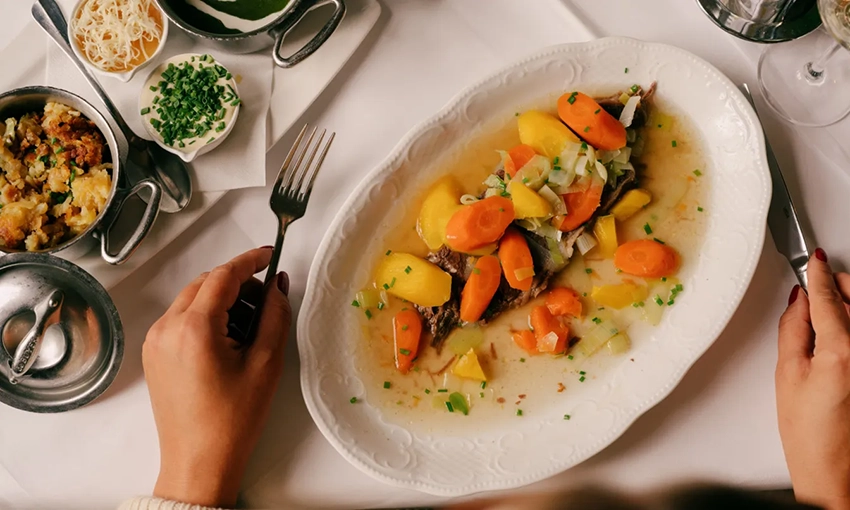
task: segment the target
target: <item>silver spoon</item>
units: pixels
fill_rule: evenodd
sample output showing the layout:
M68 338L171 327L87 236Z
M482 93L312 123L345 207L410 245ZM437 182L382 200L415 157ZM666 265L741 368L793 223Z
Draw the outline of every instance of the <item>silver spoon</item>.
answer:
M71 48L67 32L67 23L61 10L54 0L40 0L32 6L32 15L38 23L60 48L75 64L103 102L119 129L115 134L119 147L119 153L127 154L127 170L131 180L137 181L152 176L160 185L164 192L159 210L168 213L175 213L184 209L190 203L192 192L192 183L187 168L180 158L166 151L154 142L140 138L128 126L119 112L95 78L74 53Z

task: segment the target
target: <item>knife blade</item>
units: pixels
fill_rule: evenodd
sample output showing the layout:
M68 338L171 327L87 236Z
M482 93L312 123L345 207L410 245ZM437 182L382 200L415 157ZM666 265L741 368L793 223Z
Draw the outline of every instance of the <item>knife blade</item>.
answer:
M802 288L807 291L807 269L810 253L807 238L801 226L796 209L790 196L785 181L778 163L765 133L765 141L768 165L772 181L772 196L768 212L768 224L778 250L789 262ZM743 84L741 89L758 117L758 111L747 84Z

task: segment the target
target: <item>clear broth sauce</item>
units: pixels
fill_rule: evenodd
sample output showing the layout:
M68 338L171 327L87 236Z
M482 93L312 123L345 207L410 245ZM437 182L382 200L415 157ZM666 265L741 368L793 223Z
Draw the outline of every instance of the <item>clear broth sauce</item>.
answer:
M450 373L456 354L445 344L440 354L427 343L430 339L425 328L414 370L403 376L394 367L392 318L400 310L411 305L391 296L391 303L381 311L374 311L370 320L362 318L362 337L357 345L355 363L366 388L366 401L382 409L386 420L424 433L459 434L471 428L496 427L505 420L517 419L518 409L527 417L557 404L557 400L603 378L608 367L633 355L612 356L604 348L585 358L576 347L569 351L570 356L529 355L513 343L511 332L528 328L528 316L532 307L543 303L545 294L525 306L505 313L483 330L484 341L476 350L488 380L483 389L479 382L458 378ZM646 143L640 162L646 167L639 175L639 186L652 192L653 199L649 206L617 227L619 242L655 236L675 248L683 258L680 273L686 272L700 250L707 217L704 206L710 170L706 168L700 143L685 117L655 114L643 132ZM505 150L519 143L515 122L510 122L503 127L470 143L459 157L433 180L447 174L455 175L466 193L476 193L482 189L482 182L501 160L495 150ZM570 333L580 337L593 324L589 321L597 307L589 297L593 285L623 283L623 275L617 274L610 259L602 260L591 251L584 258L576 251L567 268L550 282L550 287L566 286L588 295L582 299L586 316L583 320L573 319ZM417 233L416 224L421 203L428 190L426 186L408 207L398 226L386 234L380 256L387 250L426 256L429 250ZM449 413L445 404L452 391L466 395L470 410L468 417L457 411ZM629 307L619 311L609 311L617 323L628 324L639 322L636 309ZM645 223L651 224L653 234L648 237L644 230ZM651 295L644 306L656 306ZM632 336L632 351L640 339Z

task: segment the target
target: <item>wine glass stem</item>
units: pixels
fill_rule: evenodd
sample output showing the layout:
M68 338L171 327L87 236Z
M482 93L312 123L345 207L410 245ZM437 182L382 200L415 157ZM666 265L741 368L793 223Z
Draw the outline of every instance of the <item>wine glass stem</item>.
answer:
M825 72L825 66L827 62L837 51L841 49L841 45L836 40L833 45L820 56L817 60L811 61L806 64L806 77L811 81L818 81L822 80Z

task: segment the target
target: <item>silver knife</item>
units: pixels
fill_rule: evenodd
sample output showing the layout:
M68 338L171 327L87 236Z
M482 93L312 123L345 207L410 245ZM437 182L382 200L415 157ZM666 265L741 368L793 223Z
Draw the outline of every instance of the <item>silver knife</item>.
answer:
M807 269L810 253L806 238L799 221L796 209L790 196L778 163L765 134L765 140L768 165L772 180L772 197L768 212L768 225L773 236L777 248L789 261L802 288L807 291ZM758 116L757 109L747 84L743 84L741 89Z

